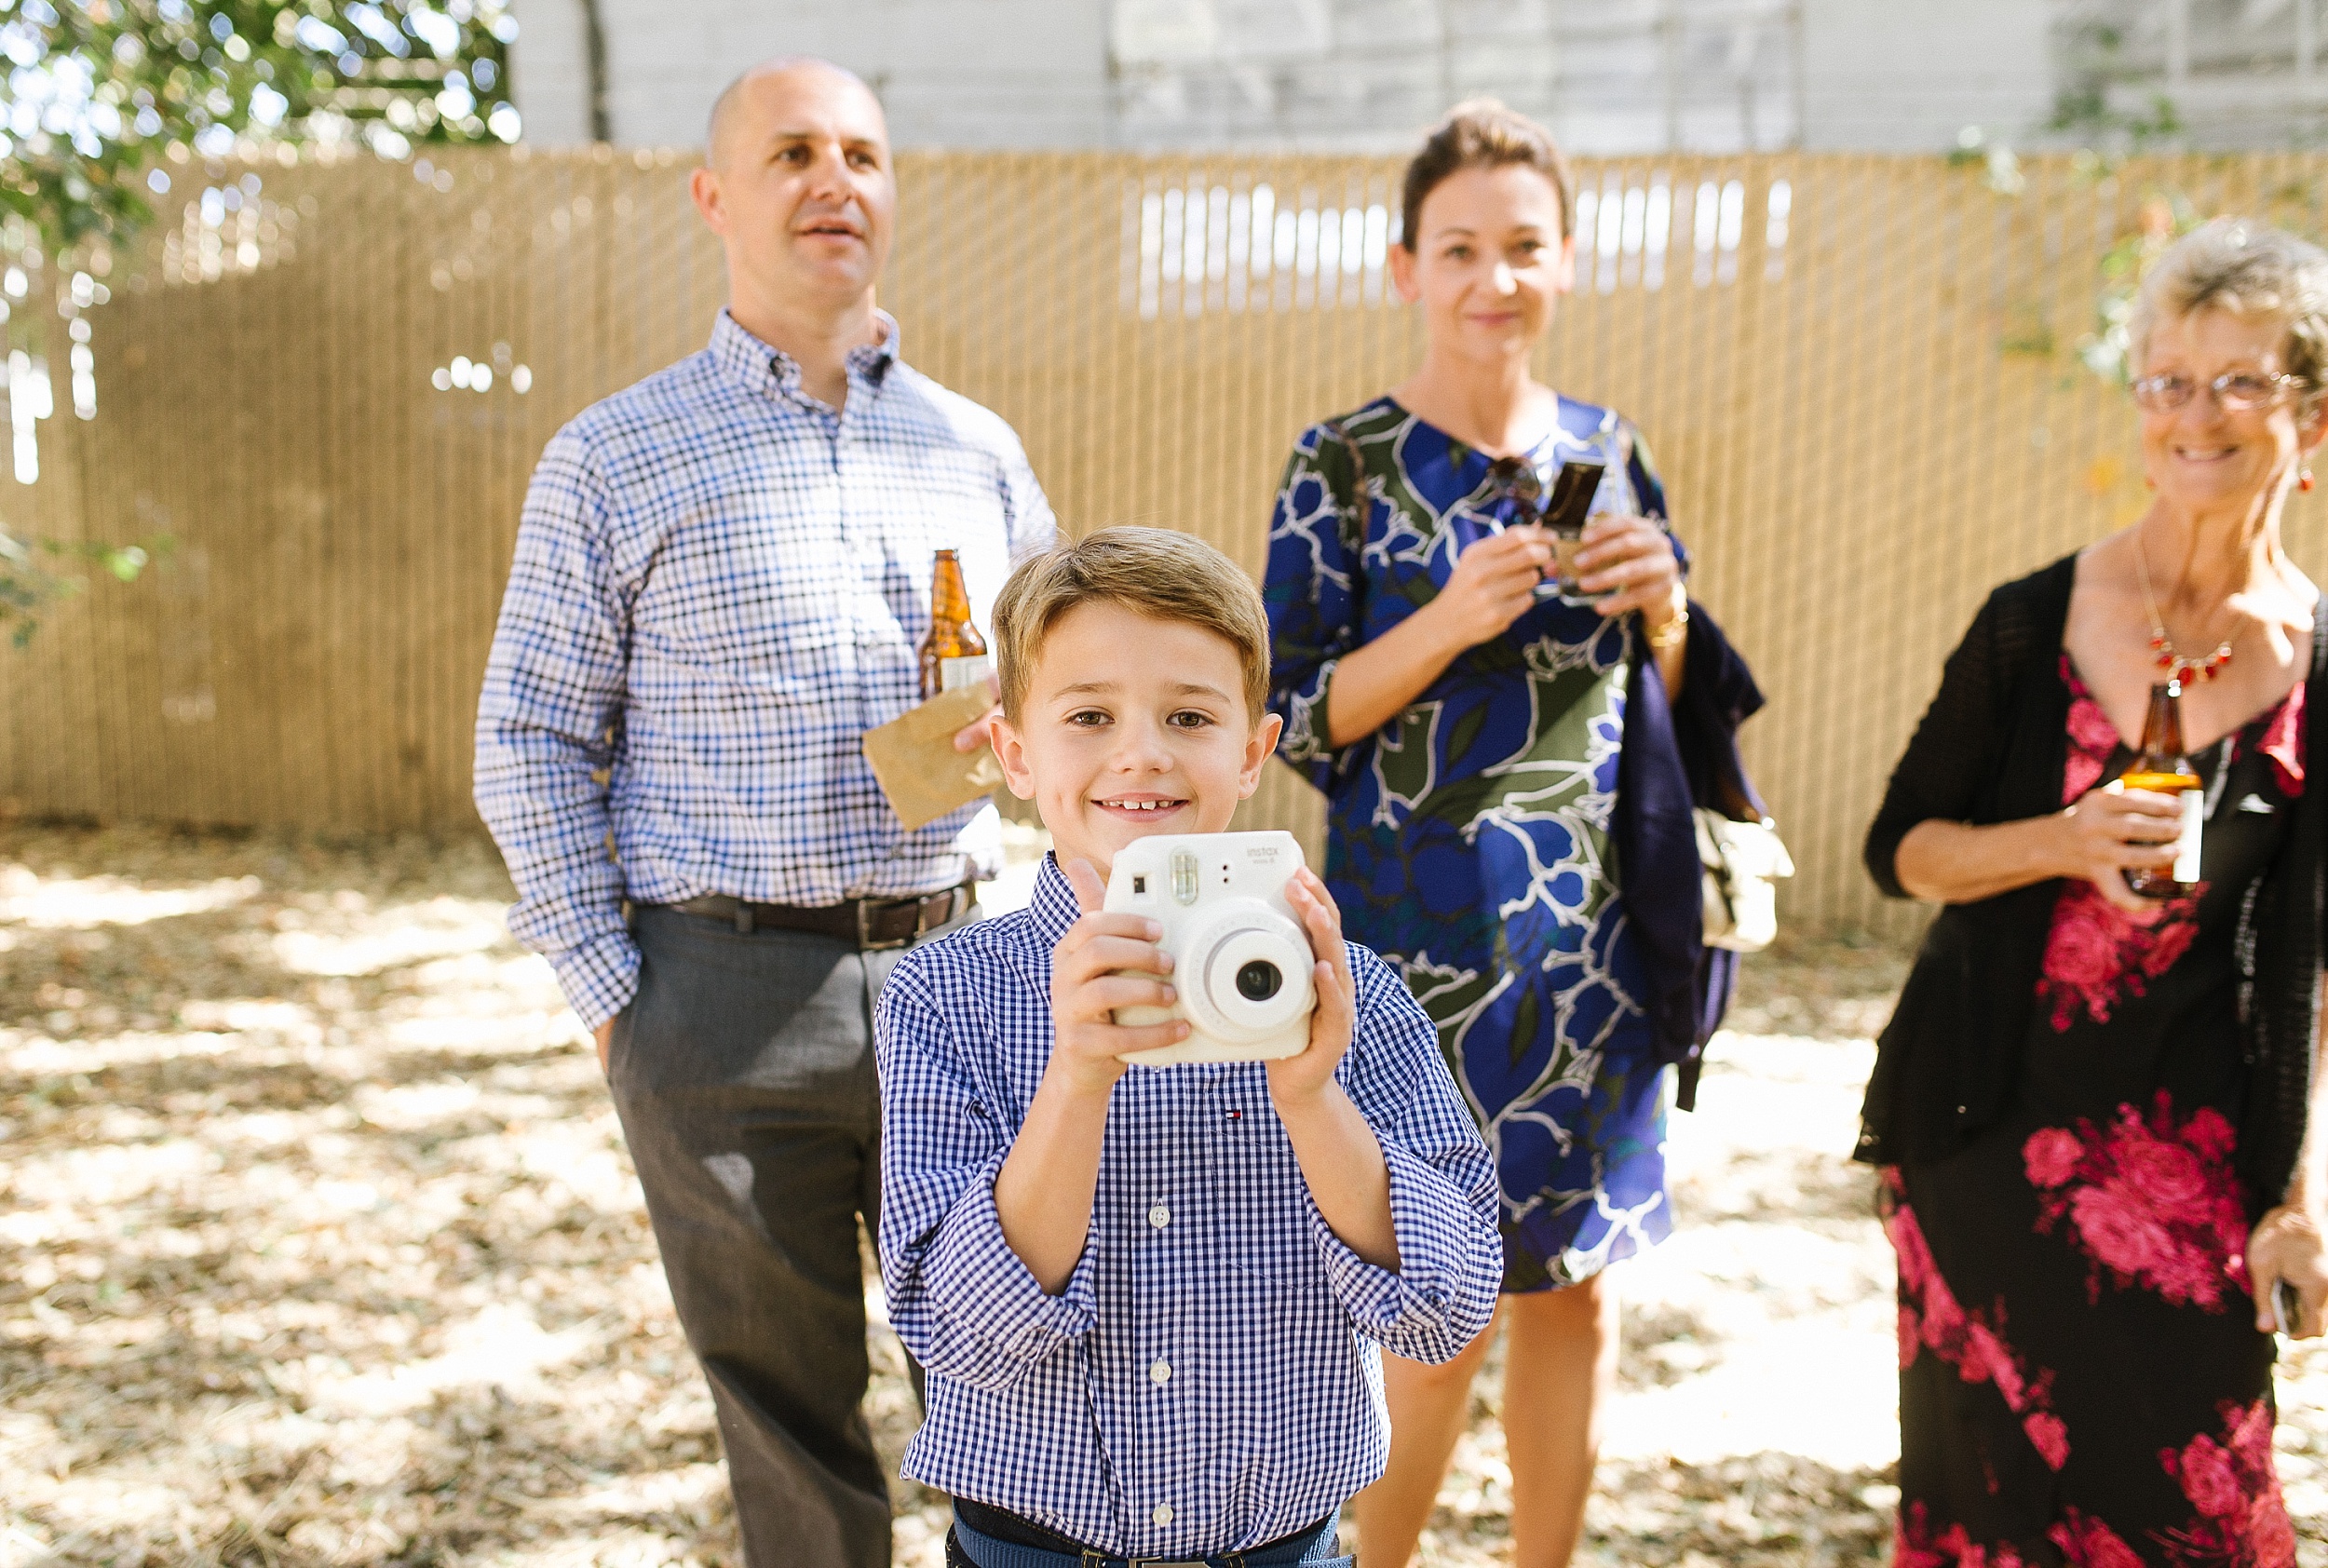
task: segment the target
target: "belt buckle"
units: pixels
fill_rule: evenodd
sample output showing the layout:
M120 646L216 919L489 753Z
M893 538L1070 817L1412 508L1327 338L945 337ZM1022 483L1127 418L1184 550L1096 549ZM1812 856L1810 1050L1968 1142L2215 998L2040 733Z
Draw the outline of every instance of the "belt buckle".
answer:
M911 944L914 935L898 938L875 938L871 926L874 906L872 900L859 899L855 906L858 944L859 952L876 952L905 948ZM897 906L893 903L880 906L885 911Z

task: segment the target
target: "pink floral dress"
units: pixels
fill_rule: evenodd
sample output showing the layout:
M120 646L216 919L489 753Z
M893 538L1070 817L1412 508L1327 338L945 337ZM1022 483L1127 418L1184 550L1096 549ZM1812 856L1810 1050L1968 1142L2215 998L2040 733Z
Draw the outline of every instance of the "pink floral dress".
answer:
M2304 687L2198 759L2209 799L2200 882L2193 893L2131 915L2084 882L2064 884L2055 909L2013 1112L1968 1149L1929 1166L1885 1171L1887 1223L1899 1261L1902 1447L1897 1568L2294 1568L2294 1538L2271 1461L2273 1340L2255 1331L2243 1254L2252 1216L2234 1170L2242 1083L2234 939L2242 900L2274 859L2303 787ZM2070 803L2125 766L2131 752L2064 657L2060 672L2072 696L2062 798Z

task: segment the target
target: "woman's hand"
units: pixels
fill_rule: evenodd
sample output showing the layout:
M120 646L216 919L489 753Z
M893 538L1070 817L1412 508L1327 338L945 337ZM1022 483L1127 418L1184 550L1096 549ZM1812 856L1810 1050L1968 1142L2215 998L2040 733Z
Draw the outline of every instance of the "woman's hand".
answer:
M2296 1290L2301 1302L2297 1321L2283 1325L2291 1339L2319 1338L2323 1331L2323 1315L2328 1312L2328 1248L2323 1247L2321 1218L2290 1205L2268 1211L2252 1233L2247 1249L2247 1264L2255 1304L2257 1331L2267 1333L2281 1326L2274 1304L2275 1291L2282 1279Z
M1553 553L1540 528L1523 524L1476 541L1462 549L1445 586L1417 615L1433 620L1457 652L1497 637L1536 603L1536 590L1553 561Z
M2138 896L2126 885L2123 872L2135 869L2163 870L2172 865L2181 826L2180 804L2171 795L2144 791L2118 791L2107 786L2091 791L2052 818L2063 874L2090 881L2110 902L2131 912L2156 909L2157 901Z
M1604 618L1638 610L1650 629L1661 626L1675 614L1682 598L1673 591L1682 579L1671 535L1654 520L1644 517L1604 513L1590 518L1581 534L1582 547L1575 558L1578 589L1587 594L1611 593L1594 606Z

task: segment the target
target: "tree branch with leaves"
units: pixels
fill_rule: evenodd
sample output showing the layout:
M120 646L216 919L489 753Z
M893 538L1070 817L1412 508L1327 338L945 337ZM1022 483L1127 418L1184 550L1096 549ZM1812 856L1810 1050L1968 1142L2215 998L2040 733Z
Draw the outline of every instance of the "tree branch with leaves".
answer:
M221 158L247 140L359 142L383 156L405 157L415 143L503 143L518 139L520 117L508 96L508 50L517 26L502 0L0 0L0 261L67 260L130 241L171 188L171 168L191 157ZM0 518L0 628L20 647L37 626L40 606L81 586L70 565L86 561L126 582L144 567L155 547L70 544L13 536ZM10 400L38 397L47 414L47 370L34 343L10 372ZM8 301L0 298L0 336L15 337Z

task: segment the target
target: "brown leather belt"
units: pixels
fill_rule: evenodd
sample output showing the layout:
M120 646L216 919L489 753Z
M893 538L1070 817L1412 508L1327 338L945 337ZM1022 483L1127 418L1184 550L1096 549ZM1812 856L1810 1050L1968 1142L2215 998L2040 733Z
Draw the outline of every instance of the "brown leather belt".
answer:
M855 899L830 905L810 907L750 902L724 895L706 895L667 907L682 912L730 922L738 933L748 935L759 929L796 930L829 936L850 943L861 952L903 948L917 939L965 915L975 899L973 884L966 884L919 898Z

